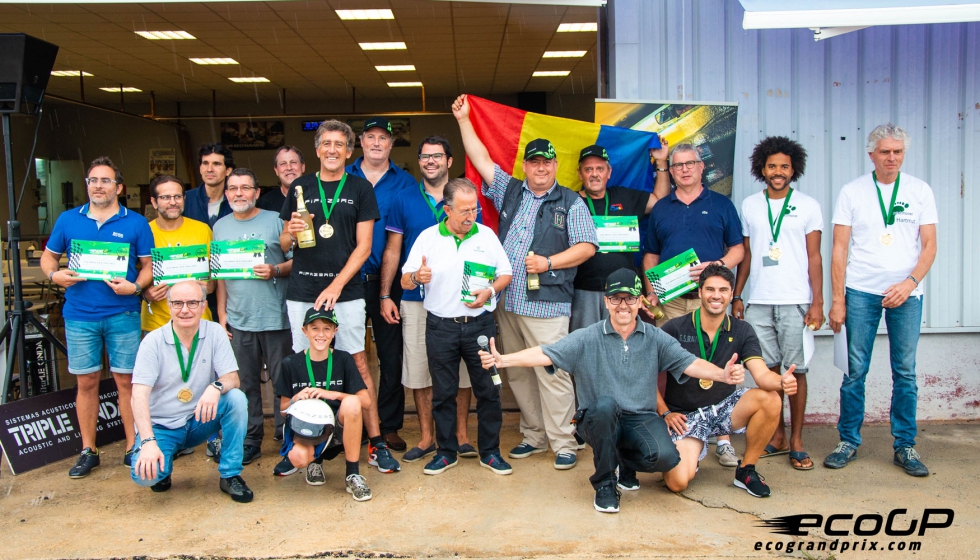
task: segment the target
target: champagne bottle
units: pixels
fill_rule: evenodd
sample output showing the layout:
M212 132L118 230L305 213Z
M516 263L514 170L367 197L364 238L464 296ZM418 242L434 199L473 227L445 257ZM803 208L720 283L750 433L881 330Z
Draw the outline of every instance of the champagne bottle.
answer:
M651 302L645 297L641 295L641 303L653 316L657 320L663 319L665 315L664 311L659 305L655 305Z
M540 288L539 275L536 273L527 273L527 290L539 290ZM529 251L527 256L532 256L534 255L533 251Z
M307 209L302 186L297 185L295 189L297 198L297 211L300 215L301 219L305 222L305 228L297 234L297 241L300 248L309 248L315 246L316 242L314 232L314 228L311 216Z

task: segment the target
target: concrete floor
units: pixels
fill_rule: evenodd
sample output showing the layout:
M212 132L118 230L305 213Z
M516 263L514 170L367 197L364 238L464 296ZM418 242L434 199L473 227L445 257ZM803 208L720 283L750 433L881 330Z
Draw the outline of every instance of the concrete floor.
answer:
M867 427L858 460L840 472L822 468L822 458L837 443L836 431L830 427L809 427L803 436L818 467L808 472L793 471L785 456L761 460L759 470L773 489L773 497L759 500L732 486L733 470L721 467L709 453L693 486L679 496L667 491L659 475L640 473L641 490L623 494L621 514L600 514L592 508L593 491L586 478L593 472L589 448L581 452L579 466L567 472L553 470L551 453L513 461L514 475L502 477L480 467L476 459L460 459L460 465L435 478L422 474L422 463L404 464L401 473L383 475L361 464L375 498L356 504L343 489L343 462L325 463L326 486L308 487L301 472L285 478L272 477L271 469L278 460L277 447L268 437L261 456L242 473L257 497L251 504L236 504L218 490L217 470L202 448L176 462L173 490L161 495L134 485L121 461L124 449L120 442L104 448L103 465L85 480L71 480L66 476L73 459L14 477L4 465L0 485L0 558L91 558L124 557L181 558L283 558L331 556L492 557L770 558L786 554L755 549L757 543L786 543L794 539L757 526L761 519L798 514L878 514L886 518L893 509L909 510L894 525L903 529L912 518L922 520L924 508L950 508L956 513L951 527L908 537L845 537L846 542L879 541L878 548L914 540L922 543L918 553L860 551L809 552L811 558L977 558L980 492L976 486L980 423L923 425L920 430L918 449L933 472L929 478L913 479L891 463L891 439L886 426ZM520 442L517 414L506 414L502 439L504 451ZM418 438L417 421L409 416L402 434L410 444ZM833 543L835 538L813 529L801 542ZM853 521L840 521L832 528L853 530Z

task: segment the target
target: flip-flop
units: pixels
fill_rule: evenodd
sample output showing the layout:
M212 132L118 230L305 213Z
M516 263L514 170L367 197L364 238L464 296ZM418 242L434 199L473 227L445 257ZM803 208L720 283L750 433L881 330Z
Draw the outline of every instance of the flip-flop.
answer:
M814 464L807 452L803 451L790 451L789 454L791 465L794 469L805 471L814 469ZM809 460L810 464L808 467L802 466L804 460ZM799 463L799 466L796 464Z
M784 455L790 453L789 447L783 449L779 449L772 445L766 445L763 453L760 458L766 458L780 455Z

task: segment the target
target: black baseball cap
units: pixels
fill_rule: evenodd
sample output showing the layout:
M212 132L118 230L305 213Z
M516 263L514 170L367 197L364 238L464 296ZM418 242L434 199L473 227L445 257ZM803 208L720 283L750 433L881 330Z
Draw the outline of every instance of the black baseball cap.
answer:
M335 313L332 309L330 311L324 307L318 310L318 309L312 307L306 312L303 324L304 327L318 319L323 319L339 326L339 322Z
M392 133L392 127L390 122L385 117L372 117L365 120L362 133L368 131L369 129L377 127L386 130L389 135Z
M539 138L528 142L525 148L524 159L525 161L536 156L541 156L547 159L556 159L556 152L552 143L548 140Z
M610 296L621 293L625 293L634 296L639 296L642 292L642 281L635 271L627 268L620 268L608 276L605 285L605 295Z
M592 156L601 158L609 162L609 156L607 150L601 146L597 145L591 145L581 150L579 160L579 164L586 158Z

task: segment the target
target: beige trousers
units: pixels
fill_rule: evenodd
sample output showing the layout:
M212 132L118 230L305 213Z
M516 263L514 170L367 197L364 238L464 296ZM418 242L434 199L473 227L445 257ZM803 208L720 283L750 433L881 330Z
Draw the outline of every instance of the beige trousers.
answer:
M661 304L665 314L663 318L656 321L656 326L661 327L669 320L691 313L700 307L701 302L700 299L687 299L678 297L668 302Z

